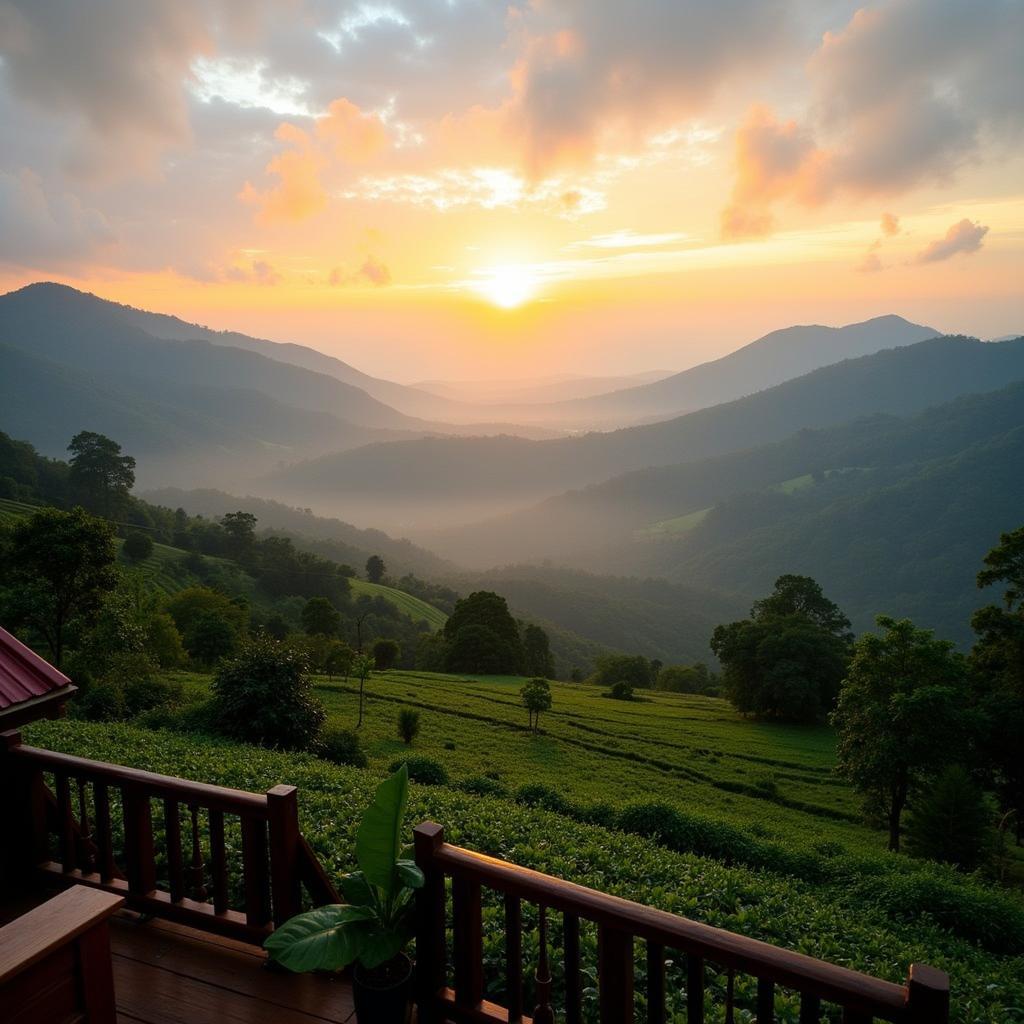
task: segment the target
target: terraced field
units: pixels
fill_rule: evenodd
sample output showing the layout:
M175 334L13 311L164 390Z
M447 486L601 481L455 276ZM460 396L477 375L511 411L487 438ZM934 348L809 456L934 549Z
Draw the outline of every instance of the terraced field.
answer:
M365 595L373 597L383 597L416 622L423 620L427 621L433 631L442 628L447 620L447 615L441 610L417 597L387 586L353 578L350 583L353 596Z
M33 505L11 499L0 498L0 524L10 522L28 515L36 511L37 507Z
M643 701L623 702L604 697L599 688L554 682L552 710L541 717L542 734L530 734L518 692L523 680L513 677L460 677L410 671L395 671L372 676L363 741L372 762L382 768L409 750L397 738L396 719L400 706L421 710L421 732L411 751L440 761L455 781L489 773L511 792L525 784L545 783L576 803L621 803L655 799L744 828L757 837L783 839L789 845L812 847L828 840L859 851L883 849L883 836L861 824L857 797L833 775L834 739L829 728L788 726L745 720L720 699L668 694L645 694ZM352 726L357 718L356 688L340 680L318 679L318 693L336 724Z

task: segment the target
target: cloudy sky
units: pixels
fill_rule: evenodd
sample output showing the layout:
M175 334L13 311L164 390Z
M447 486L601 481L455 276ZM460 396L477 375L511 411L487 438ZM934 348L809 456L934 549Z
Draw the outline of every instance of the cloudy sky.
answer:
M881 0L864 8L834 0L398 0L382 3L293 0L0 0L0 289L52 278L128 303L273 338L306 342L392 379L682 368L791 322L842 323L892 311L947 331L993 336L1024 330L1024 0Z

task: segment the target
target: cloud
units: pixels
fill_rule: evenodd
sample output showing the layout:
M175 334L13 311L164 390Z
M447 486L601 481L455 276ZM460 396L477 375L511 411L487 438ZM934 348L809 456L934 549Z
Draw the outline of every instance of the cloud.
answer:
M326 115L316 120L316 133L318 138L329 145L337 159L348 162L363 162L385 150L391 141L386 127L378 115L365 113L346 98L338 98L331 103Z
M889 212L884 212L881 217L880 222L880 226L883 236L890 237L897 235L900 231L899 217Z
M920 264L942 261L961 253L968 254L977 251L981 248L983 239L990 228L965 218L950 227L943 238L932 241L916 256L914 262Z
M242 202L258 207L257 218L261 223L269 224L277 222L303 220L320 211L327 204L327 195L319 176L325 165L325 158L306 132L289 123L282 123L274 136L288 146L267 164L266 172L278 178L278 183L269 189L260 190L247 180L238 196Z
M116 241L115 233L102 213L84 205L78 197L68 192L48 189L41 177L29 168L15 173L0 172L0 260L32 265L50 264L91 257Z
M840 32L828 32L807 66L812 98L802 122L781 124L761 108L753 112L737 133L735 190L722 219L724 234L767 232L773 225L772 207L783 200L812 207L842 195L854 198L899 193L924 183L948 184L984 141L1003 146L1016 146L1024 129L1024 107L1009 98L1024 93L1024 67L1015 44L1024 34L1024 4L1013 2L973 3L968 0L891 0L857 12Z
M3 58L3 74L12 92L38 110L72 121L67 163L76 174L104 177L152 169L164 148L185 144L190 136L184 85L192 59L213 45L206 23L208 14L197 0L181 0L140 3L135 0L81 0L70 4L32 0L0 0L0 54Z
M856 268L859 272L870 273L882 271L883 266L876 252L870 250L864 256Z
M256 259L250 261L247 266L236 264L227 268L223 272L223 277L227 280L234 282L251 282L267 286L276 285L282 280L282 276L272 264L265 260Z
M346 271L341 268L334 268L329 275L328 283L332 286L349 286L365 284L369 284L375 287L382 287L391 283L391 274L389 269L384 263L372 256L367 256L359 268L353 272Z

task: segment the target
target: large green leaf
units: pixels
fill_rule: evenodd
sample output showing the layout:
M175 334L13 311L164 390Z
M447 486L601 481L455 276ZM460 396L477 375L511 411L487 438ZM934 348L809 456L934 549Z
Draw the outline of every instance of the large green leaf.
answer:
M273 959L293 971L334 970L347 966L359 957L365 933L357 926L376 917L371 909L346 905L327 905L293 917L269 935L263 944Z
M376 791L373 802L364 813L356 838L356 858L368 882L379 887L387 896L392 893L396 883L395 865L401 853L400 835L407 798L408 784L407 768L404 764L391 776L382 782Z
M365 968L370 969L388 961L402 951L409 937L405 930L399 927L389 928L366 926L361 938L359 961Z
M339 882L341 892L347 903L359 906L367 906L376 908L378 902L372 888L367 881L365 875L362 871L356 871L341 876Z
M422 870L411 860L401 859L396 862L396 869L399 879L404 886L413 889L419 889L423 887L425 880Z

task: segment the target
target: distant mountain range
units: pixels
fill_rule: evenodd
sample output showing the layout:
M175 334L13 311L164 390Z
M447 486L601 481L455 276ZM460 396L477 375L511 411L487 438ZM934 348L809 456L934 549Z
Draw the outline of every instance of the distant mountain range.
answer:
M781 440L802 429L834 425L867 415L912 413L963 394L991 390L1024 375L1024 340L993 344L947 336L835 364L747 397L652 425L545 441L531 441L516 437L436 438L371 445L277 470L266 485L327 509L341 501L376 500L406 513L416 502L434 502L435 514L447 501L455 518L461 504L503 498L507 504L523 506L542 497L602 481L634 469L690 462ZM429 544L444 539L420 530L412 534Z

